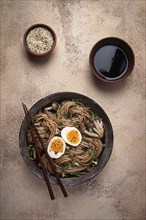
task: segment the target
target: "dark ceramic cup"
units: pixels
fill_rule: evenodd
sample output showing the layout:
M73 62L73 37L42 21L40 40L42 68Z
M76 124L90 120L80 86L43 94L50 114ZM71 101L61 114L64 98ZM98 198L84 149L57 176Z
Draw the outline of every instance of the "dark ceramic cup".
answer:
M135 57L132 49L128 44L128 43L123 40L119 38L113 37L109 37L101 40L96 43L91 50L89 57L89 62L92 73L99 79L102 81L110 83L115 83L120 81L124 79L129 76L132 72L135 64Z

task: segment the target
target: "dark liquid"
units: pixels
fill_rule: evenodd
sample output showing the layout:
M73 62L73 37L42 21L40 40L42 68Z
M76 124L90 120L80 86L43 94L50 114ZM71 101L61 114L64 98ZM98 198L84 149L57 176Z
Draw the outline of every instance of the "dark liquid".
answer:
M126 55L122 49L114 45L106 45L108 46L101 47L96 53L94 57L94 66L97 72L103 77L109 80L111 79L111 80L119 78L125 73L128 67L128 60Z

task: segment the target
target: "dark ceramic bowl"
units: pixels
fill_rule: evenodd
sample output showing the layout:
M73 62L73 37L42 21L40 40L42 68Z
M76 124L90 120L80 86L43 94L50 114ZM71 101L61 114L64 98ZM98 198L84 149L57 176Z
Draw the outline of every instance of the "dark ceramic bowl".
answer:
M24 35L23 40L24 46L29 53L36 56L42 56L50 54L54 49L56 45L57 41L57 39L56 34L52 28L44 24L36 24L34 25L33 25L27 29ZM53 37L53 42L54 40L53 47L52 45L51 49L44 53L36 53L31 50L30 49L27 44L26 39L29 32L35 28L36 28L38 27L43 27L47 29L49 31L50 31Z
M64 100L80 99L83 104L89 107L103 119L104 127L105 125L105 134L103 140L105 144L106 145L101 154L99 162L95 168L91 171L79 177L64 178L60 178L65 186L75 185L80 184L88 180L89 180L98 174L104 167L107 163L110 157L112 151L113 145L113 131L111 123L106 113L105 112L96 102L89 98L83 95L77 93L67 92L62 92L60 93L56 93L48 96L40 100L35 104L32 107L29 111L30 115L32 116L36 114L40 109L50 105L53 101L59 102L66 101ZM19 138L20 150L23 158L28 167L32 170L32 172L42 179L44 179L43 176L42 172L38 167L30 158L27 148L27 135L28 127L27 122L25 117L22 123L20 130ZM49 177L51 183L54 184L58 184L55 177L51 174Z
M111 83L115 83L120 81L124 79L130 75L134 67L135 63L135 57L132 49L124 40L114 37L109 37L101 40L96 43L91 50L89 57L89 61L90 67L92 72L95 76L96 77L102 81ZM95 56L98 52L102 50L103 52L103 48L109 48L109 46L113 46L115 49L116 47L121 50L115 50L121 52L125 55L126 61L125 60L126 65L125 70L115 77L111 77L113 76L109 74L109 76L107 77L95 68ZM120 53L119 55L116 51L115 56L109 56L108 59L104 60L106 55L110 52L109 51L105 49L104 53L105 54L101 56L102 58L103 59L99 61L99 58L96 58L97 59L96 62L100 63L103 69L106 69L108 61L109 62L111 62L111 59L116 61L116 70L113 70L118 72L120 68L121 63L119 62L123 62L120 59ZM112 62L111 69L113 69L112 66L113 61Z

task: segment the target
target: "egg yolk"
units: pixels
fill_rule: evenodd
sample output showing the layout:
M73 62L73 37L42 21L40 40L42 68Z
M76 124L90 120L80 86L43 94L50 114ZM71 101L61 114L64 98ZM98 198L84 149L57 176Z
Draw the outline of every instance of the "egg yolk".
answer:
M74 144L77 144L79 142L80 138L78 131L74 130L72 130L67 133L67 137L68 141Z
M61 140L59 139L60 138L56 139L52 142L50 147L52 151L56 152L54 153L57 154L58 152L62 152L63 150L63 146L64 146Z

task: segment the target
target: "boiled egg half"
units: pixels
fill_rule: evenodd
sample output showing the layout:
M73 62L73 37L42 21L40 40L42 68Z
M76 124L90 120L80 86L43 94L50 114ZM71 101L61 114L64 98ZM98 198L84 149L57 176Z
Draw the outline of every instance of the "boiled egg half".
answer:
M62 138L60 137L56 137L58 136L54 137L53 137L49 143L47 150L48 153L51 158L57 158L61 157L64 153L65 152L66 144Z
M66 127L64 128L63 128L61 132L61 136L66 143L72 146L78 146L80 143L82 139L81 133L80 132L77 128L73 127Z

